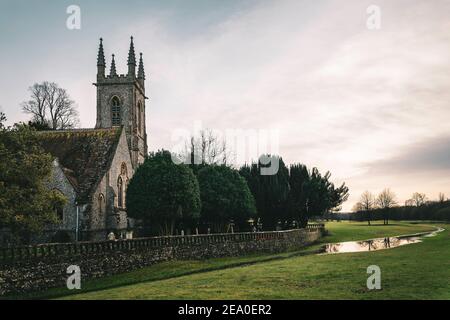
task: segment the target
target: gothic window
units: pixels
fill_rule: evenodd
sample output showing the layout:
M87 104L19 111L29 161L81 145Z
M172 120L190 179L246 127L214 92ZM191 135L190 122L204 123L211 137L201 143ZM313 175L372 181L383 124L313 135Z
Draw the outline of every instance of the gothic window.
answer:
M112 120L112 124L113 126L117 126L121 125L121 112L120 101L118 97L114 96L111 101L111 108Z
M102 214L104 213L105 207L105 198L103 194L100 194L98 198L98 203L99 213Z
M117 191L118 195L118 207L123 208L127 207L126 206L125 202L125 198L126 188L128 183L128 179L127 166L125 162L123 162L120 167L120 173L118 179L117 185L118 187Z
M60 204L56 204L53 209L59 221L63 221L64 213L64 206ZM64 197L63 193L60 191L56 189L52 190L57 193L62 197Z
M122 163L121 166L121 175L123 176L127 176L127 168L125 163Z
M118 207L123 207L123 198L124 190L123 181L121 176L119 176L118 181Z
M142 106L141 102L138 103L137 114L138 112L137 121L138 131L141 132L143 131L142 120Z
M62 221L63 221L63 208L62 206L58 206L56 209L56 213L59 220Z

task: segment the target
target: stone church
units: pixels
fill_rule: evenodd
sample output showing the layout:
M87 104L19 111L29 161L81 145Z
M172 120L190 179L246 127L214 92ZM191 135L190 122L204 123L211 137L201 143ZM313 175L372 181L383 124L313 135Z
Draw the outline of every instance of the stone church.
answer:
M64 208L56 208L60 223L50 227L45 233L45 240L62 241L56 238L63 236L72 240L105 240L112 231L118 237L130 236L129 230L133 221L127 218L125 192L130 179L139 164L143 162L147 152L147 142L145 119L145 77L142 53L137 67L133 38L132 36L128 56L128 74L117 74L114 54L112 58L109 72L106 76L106 66L102 38L100 42L97 59L97 80L94 84L97 90L96 125L94 129L84 129L45 131L40 133L42 144L45 150L54 156L52 177L48 187L65 195L68 201Z

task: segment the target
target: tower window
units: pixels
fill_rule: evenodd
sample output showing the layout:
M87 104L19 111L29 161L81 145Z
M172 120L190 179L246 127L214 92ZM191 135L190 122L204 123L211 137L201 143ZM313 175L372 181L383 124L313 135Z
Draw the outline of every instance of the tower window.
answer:
M111 107L112 119L112 124L113 126L117 126L121 125L121 114L120 102L119 98L115 96L114 98L113 96L111 103L112 103Z
M137 112L138 114L137 120L139 121L137 121L138 131L141 132L143 131L142 124L142 105L140 101L138 104Z

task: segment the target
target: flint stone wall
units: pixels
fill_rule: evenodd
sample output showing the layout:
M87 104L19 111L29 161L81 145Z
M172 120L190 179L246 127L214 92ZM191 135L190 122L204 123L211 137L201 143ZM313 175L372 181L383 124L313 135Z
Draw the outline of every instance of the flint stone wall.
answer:
M8 249L0 249L0 296L40 291L55 287L65 287L68 276L67 269L70 265L78 265L81 270L81 282L91 279L122 273L170 260L187 260L212 258L232 256L239 256L256 253L276 253L299 249L318 240L324 232L324 225L314 225L304 229L270 232L199 235L164 237L157 237L116 241L90 242L67 244L50 244Z

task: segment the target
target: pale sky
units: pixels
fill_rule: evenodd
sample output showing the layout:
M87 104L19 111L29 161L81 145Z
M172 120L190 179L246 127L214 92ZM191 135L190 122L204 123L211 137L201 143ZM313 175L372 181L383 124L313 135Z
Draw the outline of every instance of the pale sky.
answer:
M28 98L27 88L35 82L54 81L67 90L78 106L82 127L93 127L95 123L96 94L95 87L98 38L103 36L107 65L114 52L118 73L126 73L126 61L130 35L134 35L136 52L143 52L146 73L148 145L152 151L161 148L172 149L174 129L192 130L197 121L203 126L224 132L230 129L279 130L279 153L287 163L300 162L323 171L330 170L335 183L347 182L351 195L343 210L350 210L363 191L379 192L389 186L403 203L415 191L424 192L433 200L442 192L450 196L450 32L450 0L273 0L262 0L94 1L12 1L0 0L0 89L0 109L7 114L9 123L28 120L29 116L21 112L20 103ZM74 3L81 8L81 30L66 29L66 8ZM381 29L369 30L366 25L368 5L377 5L381 10Z

